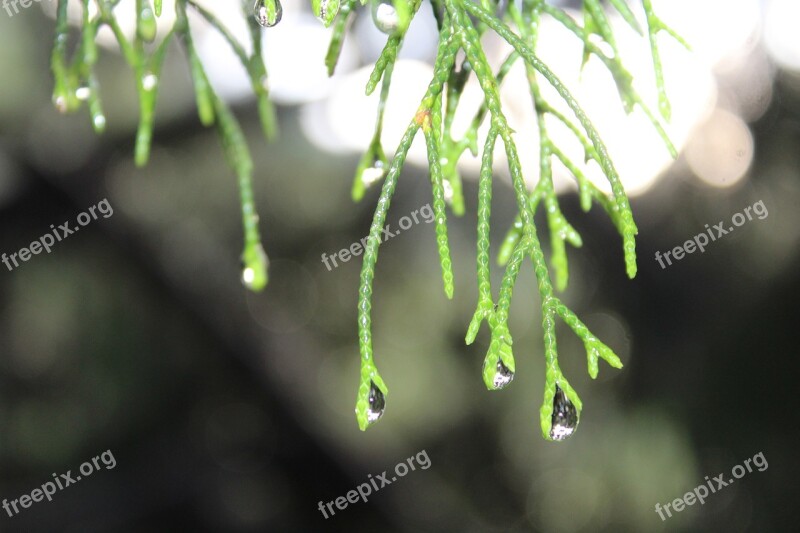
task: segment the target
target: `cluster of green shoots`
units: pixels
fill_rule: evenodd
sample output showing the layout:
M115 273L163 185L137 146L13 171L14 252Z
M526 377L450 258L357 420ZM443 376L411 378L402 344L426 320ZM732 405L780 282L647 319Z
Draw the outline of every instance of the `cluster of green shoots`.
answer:
M527 258L531 258L541 300L546 378L540 421L544 438L562 441L575 431L583 404L559 368L556 340L556 318L563 320L585 344L589 375L596 378L600 359L619 369L623 363L557 296L534 221L536 209L543 206L550 231L550 266L555 276L555 289L565 290L568 279L566 243L580 248L582 239L561 213L553 183L552 160L559 160L576 179L582 209L587 212L595 201L604 209L621 236L628 276L636 276L635 238L637 230L623 186L598 132L569 90L537 56L537 40L542 16L552 17L584 43L584 64L592 55L603 63L615 80L623 107L630 114L637 107L647 115L671 152L676 153L659 120L634 89L632 76L623 65L608 13L599 0L584 0L582 22L543 0L498 0L429 0L440 32L437 53L428 89L390 162L382 144L383 120L394 68L407 31L422 5L421 0L370 0L373 22L388 38L367 85L368 95L380 87L375 135L358 167L352 191L354 200L360 200L369 186L383 182L365 250L359 286L358 321L361 368L356 410L358 425L363 431L383 415L388 391L373 358L371 314L374 275L382 233L395 188L414 138L422 131L427 149L435 217L435 229L445 294L452 299L454 283L448 238L447 210L460 217L465 211L458 161L468 152L481 159L477 217L477 307L465 337L468 344L473 343L484 320L490 331L490 346L483 365L483 380L490 390L502 389L512 381L515 369L508 319L513 292L520 269ZM176 36L184 45L194 85L200 122L208 127L216 123L227 157L239 180L244 227L243 282L252 290L262 290L267 282L267 258L261 245L252 189L253 164L241 128L233 115L211 86L193 44L187 10L194 10L225 37L251 79L266 137L271 138L277 129L274 111L268 97L267 74L261 54L261 28L273 26L283 18L279 0L260 0L245 5L253 51L249 55L221 21L193 0L175 0L176 22L165 36L156 42L156 18L161 15L161 0L136 0L137 25L134 37L128 41L113 14L119 0L83 0L83 22L71 63L67 59L67 0L59 0L52 66L55 80L54 103L61 112L74 111L87 101L94 128L101 133L106 125L94 70L97 58L96 35L102 25L110 26L124 57L135 72L140 105L140 120L135 149L136 165L146 165L150 150L160 73L167 47ZM523 63L540 138L539 182L531 191L526 186L514 137L501 104L499 88L515 63ZM494 154L498 141L504 149L517 203L518 216L499 250L498 263L506 269L496 298L490 280L490 224ZM655 15L650 0L642 0L644 28L625 0L610 0L611 7L638 33L649 38L662 119L669 120L671 111L665 89L657 37L662 31L684 42ZM334 28L325 64L333 75L349 24L366 0L312 0L312 10L325 26ZM474 74L483 93L483 103L463 137L454 138L452 126L466 83ZM547 118L567 127L584 148L585 158L581 165L573 161L550 139ZM511 46L511 53L498 65L491 65L480 42L483 33L493 32ZM610 183L611 194L604 193L588 179L581 168L594 160ZM544 98L539 84L549 84L572 112L566 114ZM478 130L487 121L489 130L482 147L478 147Z
M68 20L68 0L58 0L56 20L55 40L51 60L51 67L54 77L53 103L61 113L74 112L87 102L95 132L103 133L106 123L95 68L98 57L96 39L99 29L105 25L111 29L123 56L134 72L139 103L140 116L135 145L135 164L143 167L149 160L161 74L167 49L174 39L181 41L186 54L194 87L200 122L205 126L217 126L227 160L237 176L240 192L243 222L244 242L242 280L247 287L256 291L264 290L268 280L268 259L261 242L252 186L253 162L242 130L235 116L211 86L195 47L186 11L194 10L222 35L241 62L251 81L265 135L269 140L277 134L277 122L273 106L268 96L267 74L262 55L262 28L249 7L247 15L252 52L248 54L243 46L215 15L192 0L175 0L175 23L164 36L157 36L157 17L162 16L162 0L136 0L136 30L131 40L127 38L118 21L115 11L120 0L80 0L83 15L79 35L70 60L68 54L70 31Z
M543 16L553 17L584 43L584 64L592 55L599 59L614 77L623 107L629 114L637 107L647 115L673 155L677 155L660 122L634 88L632 75L623 66L610 20L600 0L584 0L582 25L563 10L539 0L506 1L430 0L439 28L438 50L429 86L391 161L386 160L381 143L382 117L395 63L410 21L421 6L421 0L394 0L398 20L370 77L366 92L371 93L382 84L375 137L360 164L353 191L355 199L362 197L365 185L380 179L384 180L363 258L359 292L358 317L361 369L355 416L363 431L383 415L388 390L374 361L371 328L373 282L381 235L397 181L415 136L422 132L427 148L435 218L435 229L445 294L452 299L454 284L447 230L447 205L457 217L464 212L463 192L456 164L467 151L481 160L477 216L477 307L465 337L467 344L473 343L484 320L490 331L490 345L483 364L483 379L488 390L502 389L513 380L515 365L508 322L513 291L523 262L531 258L541 300L546 378L540 422L544 439L562 441L575 431L583 405L559 367L556 337L556 319L561 318L583 342L586 350L590 377L597 377L600 358L616 369L623 366L618 356L586 327L556 294L533 218L540 205L546 212L550 241L550 264L555 276L555 288L564 291L568 280L566 243L580 248L582 239L561 212L553 184L552 159L560 161L576 179L582 208L587 212L596 201L606 212L622 238L627 274L632 278L636 273L635 238L637 231L626 194L602 139L572 94L536 54L539 27ZM531 192L526 186L513 133L500 100L499 86L517 61L524 63L532 105L537 119L540 142L539 180ZM497 142L503 145L515 194L518 216L499 250L498 263L506 269L496 298L490 280L490 224L494 153ZM612 6L637 33L649 35L662 119L670 120L670 106L665 89L657 38L661 30L684 42L654 14L650 0L642 0L647 30L642 27L625 0L611 0ZM549 137L547 116L567 127L584 148L586 164L594 160L610 183L611 195L605 194L588 180L580 165L570 159ZM451 129L466 81L474 74L483 93L483 103L466 133L456 140ZM482 33L492 31L512 47L502 64L492 67L481 44ZM544 98L539 84L547 82L570 109L569 117ZM490 128L482 148L478 146L478 129L487 120ZM335 38L332 51L340 45Z

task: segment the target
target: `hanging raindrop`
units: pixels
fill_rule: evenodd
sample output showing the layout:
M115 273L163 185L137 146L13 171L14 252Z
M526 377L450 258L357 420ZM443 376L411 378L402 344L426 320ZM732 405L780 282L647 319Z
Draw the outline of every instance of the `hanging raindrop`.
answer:
M555 441L563 441L573 434L578 424L579 419L577 410L573 403L568 399L566 395L556 383L556 390L553 402L553 410L551 422L550 438Z
M367 419L370 425L374 423L384 414L385 406L385 397L381 390L376 386L374 382L371 382L370 390L368 398L369 406L367 412Z
M325 27L329 27L332 24L338 13L341 5L341 0L312 0L312 13L323 23Z
M251 291L258 292L264 289L268 281L268 270L269 260L261 244L247 248L243 255L243 260L241 280L244 286Z
M245 266L242 271L242 282L247 288L252 289L256 276L256 272L254 268Z
M149 92L155 88L158 82L158 78L154 73L148 72L142 79L142 86L144 90Z
M446 179L443 182L444 198L447 204L451 204L454 197L454 190L450 181Z
M62 114L67 113L68 109L67 99L63 95L59 95L54 98L54 104L57 110Z
M104 115L100 114L96 114L92 119L94 126L98 131L102 131L105 127L106 123L106 119Z
M149 2L149 1L142 3L137 23L137 34L139 38L148 43L152 43L154 41L157 34L157 22Z
M375 25L383 33L391 35L396 31L399 25L399 18L396 8L391 0L374 0L372 4L372 17Z
M384 163L381 159L376 159L372 167L369 167L363 170L361 174L361 180L364 186L368 188L373 184L383 178L386 172L386 168Z
M75 90L75 95L78 100L85 101L88 99L91 94L91 90L87 85L82 85Z
M283 10L280 0L256 0L254 6L254 16L257 22L263 27L272 27L276 25L281 21Z
M508 385L512 381L514 377L514 372L509 369L502 361L503 360L498 360L495 374L493 378L493 384L495 389L501 389Z

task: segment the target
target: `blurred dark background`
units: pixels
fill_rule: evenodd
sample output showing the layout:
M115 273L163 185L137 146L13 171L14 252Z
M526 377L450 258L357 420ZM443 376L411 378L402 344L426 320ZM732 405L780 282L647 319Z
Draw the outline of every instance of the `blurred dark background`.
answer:
M281 138L264 144L252 101L235 104L256 161L255 185L266 249L272 261L270 285L262 295L248 294L239 281L241 234L237 187L214 132L198 126L182 51L172 49L165 72L151 164L141 170L132 166L136 105L131 74L116 53L106 50L99 66L110 130L95 137L85 112L62 117L50 105L49 54L53 23L37 5L11 18L0 12L0 250L9 255L106 198L115 211L11 271L0 265L0 498L13 500L109 449L117 462L12 517L0 510L0 531L583 531L796 531L798 513L798 297L800 293L800 73L764 39L776 2L753 2L761 16L743 48L717 68L714 107L689 128L680 158L631 200L639 228L639 274L632 282L625 277L619 237L599 207L584 215L572 190L559 197L565 214L584 238L584 248L569 250L571 277L564 299L626 363L620 372L603 365L596 382L586 376L583 346L559 325L560 364L585 403L580 426L571 440L557 444L542 440L537 420L544 379L539 304L532 270L524 267L511 313L518 377L503 393L487 393L479 375L488 340L485 329L472 347L462 341L475 304L475 180L466 170L467 217L449 220L457 289L452 303L442 294L433 227L417 225L381 247L373 311L376 358L390 389L385 419L365 433L358 431L353 412L358 374L356 305L359 259L328 271L320 260L366 235L377 191L355 206L349 196L357 152L322 150L302 125L316 108L297 104L280 106ZM663 270L653 258L761 199L769 213ZM760 452L769 465L663 522L653 508L669 502ZM317 508L424 450L432 467L417 470L326 520ZM388 217L391 224L431 201L425 167L408 165ZM512 221L514 204L507 178L495 186L493 242L499 242ZM762 93L748 91L756 84L741 73L756 72ZM728 125L732 122L751 139L741 143ZM708 23L710 32L727 25L722 18Z

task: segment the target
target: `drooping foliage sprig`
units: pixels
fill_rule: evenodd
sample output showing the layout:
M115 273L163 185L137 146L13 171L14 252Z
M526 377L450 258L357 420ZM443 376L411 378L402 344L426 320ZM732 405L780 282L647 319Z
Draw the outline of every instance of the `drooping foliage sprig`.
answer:
M253 163L243 132L233 113L212 88L195 47L187 12L192 9L222 35L241 63L250 78L265 136L270 140L277 133L277 122L273 105L268 97L267 74L262 56L261 25L276 24L276 13L251 12L252 6L245 6L252 48L250 55L215 15L193 0L175 0L175 23L164 36L157 40L157 19L162 13L162 1L136 0L136 31L130 40L119 25L115 11L121 0L80 0L83 15L78 39L70 60L68 50L70 31L68 20L68 0L57 0L55 42L51 58L51 67L54 77L53 103L63 113L76 111L87 101L95 132L102 133L106 125L95 69L98 54L96 37L100 27L107 26L111 29L123 56L134 72L140 111L140 117L135 146L135 163L143 167L149 160L161 74L167 49L173 40L180 40L186 54L194 86L199 118L204 126L217 126L227 160L237 176L241 200L244 240L242 281L249 288L258 292L266 286L268 279L268 258L262 247L252 185Z
M623 108L630 114L637 106L646 114L674 157L676 152L661 123L634 88L632 75L624 67L609 18L599 0L583 0L583 25L566 12L541 0L522 0L521 4L483 0L430 0L439 28L438 50L429 86L390 163L386 161L381 140L382 119L393 70L410 21L421 7L421 0L409 0L408 21L399 15L407 0L394 0L397 23L386 32L390 35L369 79L366 92L370 94L382 83L375 136L358 168L353 189L356 201L364 196L364 188L382 179L382 187L363 256L358 305L358 321L361 368L355 415L362 431L383 416L388 389L376 366L371 332L373 284L382 232L397 182L414 138L421 132L427 148L435 218L436 239L446 297L453 298L454 284L447 230L447 205L457 217L464 213L464 200L457 163L467 150L481 159L477 216L477 264L478 304L466 336L467 345L473 343L484 320L490 331L490 345L483 364L483 380L490 391L500 389L511 383L516 369L508 320L513 291L522 265L530 257L537 281L542 311L546 378L540 423L544 439L563 440L575 431L583 404L559 367L556 339L556 319L561 318L584 343L590 377L597 377L600 358L616 369L623 366L618 356L597 338L556 294L533 217L540 205L545 209L551 248L550 265L555 276L555 289L564 290L568 283L567 243L580 248L582 239L561 212L553 183L552 160L559 160L576 179L583 211L589 211L594 201L601 205L622 237L627 276L636 275L635 237L638 231L622 183L601 137L573 95L536 53L542 16L553 17L584 43L584 63L592 56L599 58L614 78ZM512 67L519 61L523 62L540 137L539 179L532 191L526 186L514 135L501 102L499 88ZM490 222L495 145L499 142L504 149L516 198L518 217L499 249L498 262L506 270L495 298L490 277ZM583 146L586 164L592 160L599 165L613 192L607 196L587 178L580 165L567 156L549 136L547 117L566 126ZM647 23L662 117L669 121L670 113L656 36L662 30L678 38L654 13L649 0L642 3ZM483 94L483 104L463 137L454 139L451 129L465 84L472 75L477 79ZM487 58L480 37L489 30L509 44L512 51L495 71ZM643 33L635 14L624 0L614 0L610 4L635 31ZM568 117L544 97L539 84L549 84L573 115ZM481 152L478 146L478 129L487 120L490 128ZM341 48L341 32L335 33L328 60ZM345 15L337 21L337 28L344 26L355 2L351 2ZM595 40L606 42L612 54L605 53Z
M515 366L508 320L513 291L523 262L531 258L541 302L546 377L540 423L545 440L564 440L577 428L582 402L559 368L555 328L557 317L564 321L584 343L590 377L597 377L600 358L616 369L622 366L620 359L584 325L556 294L568 284L567 243L580 248L582 239L561 212L553 183L552 160L560 162L576 179L582 209L588 212L597 201L621 236L627 275L636 276L635 222L618 173L598 132L568 88L536 54L542 17L552 17L584 44L583 65L593 56L602 62L615 81L622 107L630 114L637 108L645 113L673 156L677 154L661 123L635 89L632 75L624 66L608 13L600 0L583 0L581 21L543 0L429 0L440 33L436 57L428 89L391 159L387 158L382 139L385 109L398 56L411 22L422 7L422 0L370 0L374 24L389 37L365 88L370 95L380 86L375 134L358 166L352 189L353 200L362 200L368 187L383 182L364 253L358 297L358 332L361 368L355 415L362 431L383 416L388 390L375 365L371 332L373 284L382 232L396 185L415 137L422 133L427 150L435 218L435 232L445 294L452 299L455 287L448 238L447 211L461 217L465 212L462 182L456 165L466 152L480 158L477 219L477 307L466 333L467 345L475 341L484 320L489 328L490 343L483 365L483 380L490 391L504 388L514 379ZM244 231L243 280L250 289L261 290L266 285L268 260L261 245L252 188L253 163L238 121L210 84L193 42L187 11L192 9L224 37L250 77L265 135L269 139L277 133L274 110L268 96L267 73L261 54L261 30L281 22L282 8L279 0L256 0L248 16L252 51L250 55L214 14L192 0L175 0L176 24L156 43L156 17L161 16L162 1L136 0L137 27L133 40L128 40L114 17L119 0L82 0L83 20L72 61L68 60L67 0L59 0L51 67L55 78L53 102L61 112L76 111L86 100L95 130L102 133L105 123L95 70L97 58L96 35L102 25L110 27L128 64L134 69L140 105L140 119L134 159L141 167L149 158L159 81L167 47L176 38L183 44L193 80L200 122L207 127L216 123L228 161L239 179ZM539 177L532 191L527 188L513 131L509 126L498 89L515 64L522 62L539 133ZM497 261L506 269L496 296L491 281L490 223L495 146L502 144L516 199L518 216L499 247ZM646 30L625 0L610 0L610 5L632 29L649 39L661 118L669 121L671 113L658 45L658 34L664 32L686 45L654 12L650 0L641 1ZM330 74L334 73L350 21L368 0L311 0L311 9L326 27L333 26L332 38L325 62ZM456 139L452 127L467 81L474 76L483 94L483 103L465 133ZM553 122L565 125L584 149L583 163L574 162L551 138L548 126ZM480 38L492 31L509 45L512 52L498 65L490 64ZM540 206L545 210L550 242L550 264L556 280L554 285L533 217ZM604 193L586 177L582 166L596 161L610 185L611 194ZM561 101L558 105L543 97L542 83L552 86ZM488 121L488 133L480 148L478 129ZM570 113L559 110L565 103Z

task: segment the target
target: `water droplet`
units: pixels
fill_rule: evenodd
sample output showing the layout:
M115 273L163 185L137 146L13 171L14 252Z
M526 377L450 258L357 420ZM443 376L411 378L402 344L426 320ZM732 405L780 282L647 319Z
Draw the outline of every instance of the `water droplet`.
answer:
M365 187L369 187L384 177L386 170L384 163L379 159L374 162L372 167L365 168L361 175L361 180Z
M54 100L54 104L57 110L62 114L68 112L67 99L62 95L58 95Z
M367 412L367 419L370 424L374 423L384 414L385 406L385 399L384 395L374 382L372 381L368 398L369 406Z
M445 201L449 204L453 202L452 201L454 196L454 191L452 186L449 180L443 180L444 197Z
M577 427L579 419L576 407L568 398L557 384L553 404L553 410L551 422L550 438L555 441L560 441L565 440L572 435Z
M157 23L149 2L143 3L142 4L141 12L140 12L137 25L137 33L140 38L146 42L151 43L154 41L157 33Z
M397 30L399 23L399 18L396 9L391 1L392 0L375 0L372 4L372 18L377 28L382 32L386 34L392 34Z
M504 365L503 360L498 360L495 374L493 380L493 384L496 389L501 389L508 385L512 381L514 377L514 372Z
M283 10L280 0L256 0L254 6L254 16L257 22L263 27L272 27L276 25L281 21Z
M152 73L147 73L142 79L142 85L145 91L150 91L154 89L158 81L158 79L156 75Z
M255 279L255 269L251 267L244 267L242 275L242 279L243 283L247 286L251 286Z
M341 0L312 0L312 11L317 18L327 27L331 25L339 11Z
M104 115L99 114L93 117L93 121L95 128L99 130L103 130L105 127L106 123L106 119Z
M261 244L247 248L243 256L242 282L248 290L258 292L264 289L268 281L268 270L269 260Z
M86 86L82 86L77 89L76 90L75 95L78 100L84 101L88 99L91 93L90 87Z

